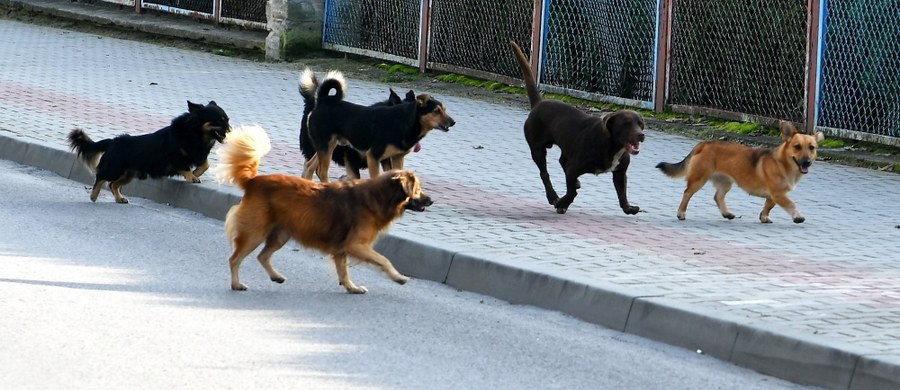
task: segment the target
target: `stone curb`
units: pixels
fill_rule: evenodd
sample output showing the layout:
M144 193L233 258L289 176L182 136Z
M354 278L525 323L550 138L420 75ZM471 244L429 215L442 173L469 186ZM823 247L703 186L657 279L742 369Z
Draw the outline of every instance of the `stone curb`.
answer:
M376 249L390 259L400 271L412 277L439 282L459 289L492 296L516 304L525 304L565 313L591 323L692 350L773 376L799 383L837 389L900 389L900 362L896 358L832 340L814 339L768 324L753 324L752 320L732 318L726 314L709 312L668 299L660 292L641 294L631 289L560 275L551 270L519 264L499 258L489 260L430 239L404 232L393 232L384 235L376 244ZM127 194L194 211L222 221L228 209L240 201L241 195L235 188L208 183L192 184L179 179L136 181L127 187ZM93 184L92 174L71 152L32 139L16 138L0 133L0 158L48 170L67 178L87 184Z

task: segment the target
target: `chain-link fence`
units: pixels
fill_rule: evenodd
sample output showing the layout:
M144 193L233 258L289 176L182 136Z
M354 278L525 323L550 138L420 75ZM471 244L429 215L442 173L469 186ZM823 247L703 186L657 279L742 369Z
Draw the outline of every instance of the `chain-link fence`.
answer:
M235 20L255 22L265 25L266 21L266 4L267 0L222 0L221 17Z
M657 24L657 0L556 0L550 2L541 76L542 83L574 90L647 102L653 101L656 32Z
M877 141L900 145L900 29L896 25L900 12L896 1L861 0L856 2L829 0L480 0L326 0L325 47L418 65L506 82L522 77L507 46L512 39L538 60L540 82L546 90L643 107L670 108L733 118L784 119L820 126L834 135L850 133L853 138L872 139L854 134L881 136ZM822 43L822 50L810 46L810 35ZM420 37L427 39L426 51L420 53ZM825 15L819 25L819 8ZM534 10L540 10L536 27ZM533 49L531 45L539 40L541 46Z
M898 24L900 8L897 1L858 0L854 1L831 1L823 12L825 24L822 57L820 100L818 124L825 127L837 128L896 137L900 137L900 28Z
M237 25L261 30L266 28L266 0L142 0L101 0L102 2L130 6L136 6L141 9L147 9L190 16L196 18ZM218 16L216 10L219 10Z
M803 122L804 115L807 33L807 0L746 1L742 0L678 0L673 2L672 17L670 78L668 103L673 104L703 107Z
M399 62L416 65L419 57L419 43L421 19L421 0L327 0L326 5L323 39L324 45L338 45L348 51L354 51L349 49L357 49L357 53L385 59L400 58ZM390 56L381 56L386 53Z
M526 53L530 53L533 15L533 0L432 0L431 34L428 61L432 67L447 69L467 69L513 77L521 78L521 73L516 64L510 48L509 41L514 40L522 46Z

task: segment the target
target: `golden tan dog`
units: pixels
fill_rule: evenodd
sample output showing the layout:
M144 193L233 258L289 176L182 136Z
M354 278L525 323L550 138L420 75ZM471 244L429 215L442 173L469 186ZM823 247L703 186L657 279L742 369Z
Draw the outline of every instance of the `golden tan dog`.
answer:
M222 162L216 170L220 181L234 183L244 191L243 200L228 211L225 222L226 233L235 250L229 258L232 290L244 290L248 287L239 281L239 268L242 260L261 244L266 243L257 258L273 282L283 283L285 279L271 264L271 256L291 239L330 255L335 263L340 284L350 293L363 294L368 290L351 282L348 273L348 256L379 266L391 279L400 284L406 283L409 279L397 271L389 260L374 250L372 244L379 234L407 209L422 211L433 202L421 189L419 180L412 172L398 170L390 171L374 179L332 183L318 183L301 178L282 174L257 175L260 158L270 150L270 142L264 130L255 126L241 128L233 132L219 150Z
M668 176L674 178L686 176L687 186L677 212L677 218L684 221L687 205L693 195L711 179L716 189L714 199L723 217L731 220L736 216L728 210L724 198L734 183L752 195L766 198L765 203L759 217L761 223L772 223L769 214L776 204L785 209L792 217L794 223L801 223L806 220L787 195L808 171L812 163L816 158L818 144L824 139L823 132L818 132L814 135L800 134L791 122L781 121L779 125L784 142L774 149L762 148L753 148L743 145L730 143L709 141L699 143L680 163L660 163L656 166Z

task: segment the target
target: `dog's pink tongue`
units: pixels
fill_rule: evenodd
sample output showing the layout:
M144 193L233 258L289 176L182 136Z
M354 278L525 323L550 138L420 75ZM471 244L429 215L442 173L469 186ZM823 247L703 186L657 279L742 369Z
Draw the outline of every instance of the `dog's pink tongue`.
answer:
M422 148L420 144L420 143L417 142L414 147L413 150L414 152L418 153Z

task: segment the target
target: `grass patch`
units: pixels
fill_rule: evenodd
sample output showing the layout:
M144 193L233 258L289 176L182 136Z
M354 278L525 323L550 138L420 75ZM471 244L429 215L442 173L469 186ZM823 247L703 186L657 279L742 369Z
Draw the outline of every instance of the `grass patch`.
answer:
M241 53L239 51L232 49L221 48L218 48L211 50L211 53L217 55L227 57L239 57Z
M830 139L826 138L821 142L819 146L823 148L843 148L844 144L843 140L837 139Z

